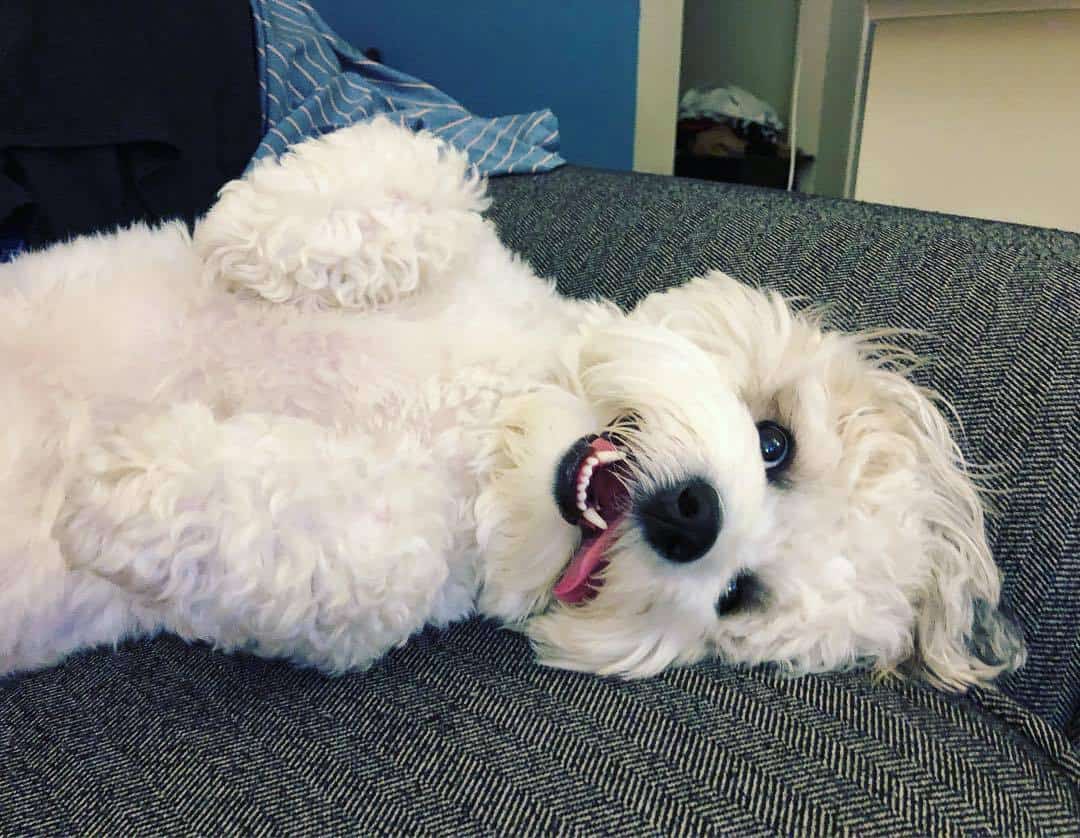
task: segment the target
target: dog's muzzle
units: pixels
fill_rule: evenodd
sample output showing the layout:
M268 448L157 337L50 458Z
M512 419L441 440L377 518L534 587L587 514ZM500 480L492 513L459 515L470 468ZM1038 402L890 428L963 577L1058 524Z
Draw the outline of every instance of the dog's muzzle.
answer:
M659 555L673 562L684 563L694 561L705 555L715 542L723 523L723 505L715 488L702 478L695 477L673 486L664 488L639 500L636 506L636 513L646 540Z

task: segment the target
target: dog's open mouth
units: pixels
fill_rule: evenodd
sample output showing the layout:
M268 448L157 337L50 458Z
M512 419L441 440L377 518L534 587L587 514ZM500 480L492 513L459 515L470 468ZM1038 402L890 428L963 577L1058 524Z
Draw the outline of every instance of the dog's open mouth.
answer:
M553 589L554 596L564 603L577 604L594 596L601 581L596 577L607 564L606 554L615 537L617 526L628 506L629 494L623 482L612 468L626 459L624 454L605 436L590 436L578 440L563 457L557 469L555 483L555 496L561 514L568 522L581 527L583 540Z

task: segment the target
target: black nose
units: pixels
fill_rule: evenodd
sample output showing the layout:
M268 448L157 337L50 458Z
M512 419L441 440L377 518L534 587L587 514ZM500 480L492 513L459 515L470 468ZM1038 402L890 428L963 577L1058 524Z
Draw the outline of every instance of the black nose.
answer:
M663 558L680 563L693 561L704 555L715 542L722 524L722 505L718 494L712 485L700 478L692 478L673 487L662 489L638 502L637 513L647 541Z

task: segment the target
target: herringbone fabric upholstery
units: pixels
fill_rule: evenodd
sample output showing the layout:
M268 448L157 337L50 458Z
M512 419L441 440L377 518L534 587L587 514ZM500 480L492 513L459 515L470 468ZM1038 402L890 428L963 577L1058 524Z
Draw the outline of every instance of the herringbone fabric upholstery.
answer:
M831 302L837 325L929 327L940 337L912 341L940 358L926 376L954 399L969 428L968 449L978 459L999 461L1012 494L1001 498L991 535L1008 577L1007 593L1030 639L1033 661L1000 692L956 699L915 684L874 685L860 673L789 680L767 671L742 672L714 663L631 683L538 668L522 638L479 621L421 635L367 672L336 679L164 638L74 658L61 667L0 683L0 831L9 834L642 834L1073 835L1080 829L1080 757L1062 733L1077 721L1077 637L1076 452L1069 436L1075 426L1077 237L737 188L569 169L535 178L496 181L493 215L507 241L573 293L605 292L628 304L654 287L683 280L710 267Z
M1080 760L1043 721L1022 713L1020 725L918 686L875 687L857 674L792 680L762 672L740 673L716 664L670 673L656 680L627 683L538 668L522 638L475 621L442 633L430 631L364 674L334 680L267 662L225 656L169 638L78 658L61 668L22 679L3 693L0 777L0 825L5 833L94 834L457 834L856 834L861 835L1068 834L1080 825Z

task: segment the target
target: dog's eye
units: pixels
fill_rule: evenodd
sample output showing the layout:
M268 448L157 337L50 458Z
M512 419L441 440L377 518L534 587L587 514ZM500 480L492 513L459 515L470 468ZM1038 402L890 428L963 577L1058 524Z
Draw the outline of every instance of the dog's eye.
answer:
M761 453L768 479L773 479L789 466L794 454L794 440L789 431L773 421L761 421L757 426L759 437Z
M761 588L757 579L753 574L743 572L733 577L718 597L715 606L716 616L723 617L744 609L751 606L761 599Z

